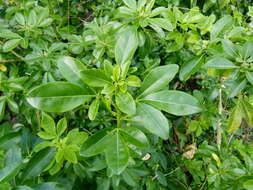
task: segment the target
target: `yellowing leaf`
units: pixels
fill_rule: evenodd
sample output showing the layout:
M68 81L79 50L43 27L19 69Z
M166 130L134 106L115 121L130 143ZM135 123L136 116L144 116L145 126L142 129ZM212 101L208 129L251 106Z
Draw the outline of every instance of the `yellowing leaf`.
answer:
M0 65L0 71L6 72L7 71L7 67L5 65L1 64Z

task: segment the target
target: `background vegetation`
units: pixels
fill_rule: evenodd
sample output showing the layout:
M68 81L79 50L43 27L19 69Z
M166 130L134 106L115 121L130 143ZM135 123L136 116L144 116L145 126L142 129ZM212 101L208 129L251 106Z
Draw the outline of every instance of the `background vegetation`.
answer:
M252 144L253 104L253 2L249 0L120 0L0 0L0 166L0 190L71 190L90 189L107 190L111 189L156 190L170 189L175 190L213 190L253 190L253 148Z

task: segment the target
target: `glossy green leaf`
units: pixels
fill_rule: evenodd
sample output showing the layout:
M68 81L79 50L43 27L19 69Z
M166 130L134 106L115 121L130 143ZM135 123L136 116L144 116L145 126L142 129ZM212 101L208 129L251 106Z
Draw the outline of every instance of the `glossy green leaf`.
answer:
M3 119L5 111L6 101L5 99L1 99L0 97L0 121Z
M88 116L90 120L94 120L95 119L98 112L100 101L97 97L95 100L94 99L90 106L88 112Z
M228 132L231 133L232 133L240 127L244 113L243 112L242 106L239 100L237 103L237 104L230 114L229 116L228 123Z
M20 13L16 13L15 16L15 20L16 20L18 24L23 25L27 24L26 23L24 15Z
M160 110L162 110L174 115L180 116L184 115L188 115L200 112L201 110L200 104L196 98L186 93L181 91L171 90L166 90L158 92L151 94L150 94L142 99L141 101L145 102L147 104L151 105Z
M16 113L20 112L19 111L19 107L15 101L9 98L7 98L7 102L8 106L10 109L12 111Z
M83 87L84 88L88 90L89 88L82 80L81 73L79 73L87 68L78 60L68 56L62 56L64 57L60 57L57 61L57 65L63 77L70 82L72 82Z
M167 86L169 83L175 76L178 71L179 67L177 65L173 64L169 65L161 66L154 68L156 69L151 70L149 74L145 77L140 89L140 96L144 96L160 90Z
M3 48L3 50L4 52L8 52L12 50L18 46L21 40L22 39L10 39L12 40L8 40L8 41L4 43Z
M189 79L191 75L192 75L198 71L201 67L203 63L204 59L204 57L203 56L197 57L195 57L191 59L183 64L180 70L179 77L181 81L185 81Z
M117 93L115 98L116 102L116 104L120 110L124 113L129 114L127 115L131 115L135 114L136 110L136 105L134 100L130 93L126 92L125 93L120 91L120 92Z
M35 154L27 164L25 168L22 173L22 178L21 178L23 182L29 179L36 177L43 172L43 171L50 163L54 157L55 153L55 149L53 148L46 148Z
M246 79L243 79L234 81L233 82L231 86L229 86L229 97L232 98L239 94L242 90L246 87L247 81Z
M238 51L236 47L230 40L226 39L225 38L222 42L222 45L223 49L227 55L231 57L232 58L236 58L238 56L238 52L236 51Z
M13 146L17 146L15 145L20 142L21 138L21 136L19 132L12 132L14 133L10 133L5 135L1 137L0 138L0 149L3 150L7 150L13 147Z
M45 131L46 132L53 135L56 135L56 130L55 123L52 117L51 118L48 114L44 113L42 115L41 126Z
M58 137L59 136L61 136L67 128L67 122L66 118L62 118L62 119L58 121L56 129Z
M134 127L130 127L129 126L122 128L122 130L120 131L125 140L125 142L132 144L142 149L147 148L149 147L149 143L147 138L143 132L138 129Z
M67 82L52 82L37 87L29 92L27 96L27 101L34 107L41 110L49 112L63 112L71 110L82 104L86 101L90 99L93 95L86 91L82 88L74 84Z
M251 126L253 125L253 113L252 115L253 111L253 105L249 103L249 102L245 100L241 100L241 105L243 112L243 116L248 124Z
M253 72L246 72L246 76L247 80L251 83L252 86L253 84Z
M35 146L33 150L34 152L38 152L41 151L41 150L46 148L52 145L53 143L50 141L44 141L40 143Z
M138 38L137 31L135 27L129 27L122 32L121 32L119 37L116 42L115 49L115 58L117 63L121 66L121 70L122 76L126 76L127 71L129 66L129 64L138 46Z
M216 22L213 26L211 32L211 40L214 40L215 39L225 32L225 31L233 26L233 17L229 15L227 15L223 17Z
M111 79L104 73L104 71L96 69L91 69L87 70L81 71L81 75L83 82L85 82L87 84L92 87L104 87L104 86L112 83Z
M129 158L130 156L128 148L120 134L118 130L111 136L109 143L108 141L107 146L105 152L106 161L108 166L116 176L120 174L124 171L128 164Z
M76 129L72 129L72 130L68 132L66 143L66 144L70 144L69 145L71 144L80 146L78 145L80 145L86 141L88 137L87 133L83 132L79 132L77 128Z
M18 173L21 168L22 164L22 157L20 148L16 147L12 148L13 149L8 150L5 156L5 166L4 168L0 170L0 183L6 182L7 181L14 177Z
M169 31L173 31L173 26L171 22L167 19L163 18L150 18L148 21L151 25L156 26L157 26L164 29Z
M136 87L140 87L141 86L141 82L140 78L134 75L130 75L126 80L127 85L129 86Z
M123 0L124 4L128 6L128 7L132 9L136 9L137 7L136 1L134 0Z
M215 57L211 59L205 64L205 67L219 69L231 69L238 68L238 66L237 66L232 62L229 60L225 58L219 57Z
M137 111L136 115L132 118L129 120L132 122L132 126L137 126L141 127L145 129L149 132L158 136L165 140L168 139L170 127L168 122L165 116L158 110L153 107L146 104L140 103L138 103L137 106Z
M247 190L252 190L253 188L253 179L249 179L251 180L248 180L243 183L243 187Z
M87 157L94 156L103 152L107 146L112 136L110 133L109 129L103 129L105 130L101 130L90 137L89 137L87 141L85 142L84 143L81 148L80 153L82 156Z
M2 38L11 39L18 39L22 37L16 33L12 32L11 30L5 29L1 29L0 33L0 37Z

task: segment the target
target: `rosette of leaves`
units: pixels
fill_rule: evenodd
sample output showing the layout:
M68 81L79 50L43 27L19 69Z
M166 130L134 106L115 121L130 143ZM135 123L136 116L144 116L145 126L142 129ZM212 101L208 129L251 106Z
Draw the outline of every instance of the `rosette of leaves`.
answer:
M66 133L67 127L67 122L66 118L62 118L62 119L58 121L57 125L55 125L55 123L53 119L48 115L44 113L43 112L41 123L41 128L44 130L37 133L39 137L45 140L34 147L34 152L38 152L48 147L55 147L56 151L55 156L48 168L50 173L53 174L58 172L62 167L65 160L69 162L74 164L78 163L78 159L77 156L80 149L80 145L84 143L86 140L88 136L85 132L79 132L78 129L73 129L69 131L65 137L61 137Z
M115 15L116 18L120 18L122 20L123 24L127 24L142 28L143 30L148 27L151 27L154 31L158 33L160 37L164 37L165 35L164 30L168 31L172 31L175 27L171 22L169 19L162 17L163 13L167 11L168 9L164 7L158 7L154 9L153 10L154 3L155 5L155 0L149 0L151 1L143 0L139 0L138 2L134 0L123 0L125 6L119 7ZM140 39L144 39L145 41L145 33L144 33L140 31L138 35Z

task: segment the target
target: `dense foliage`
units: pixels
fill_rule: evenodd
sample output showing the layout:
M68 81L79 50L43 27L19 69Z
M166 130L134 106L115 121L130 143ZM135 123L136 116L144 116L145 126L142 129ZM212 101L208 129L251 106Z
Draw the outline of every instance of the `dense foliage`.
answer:
M121 0L0 0L0 190L71 190L90 189L107 190L111 189L156 190L170 189L175 190L253 190L253 182L253 85L253 2L249 0Z

